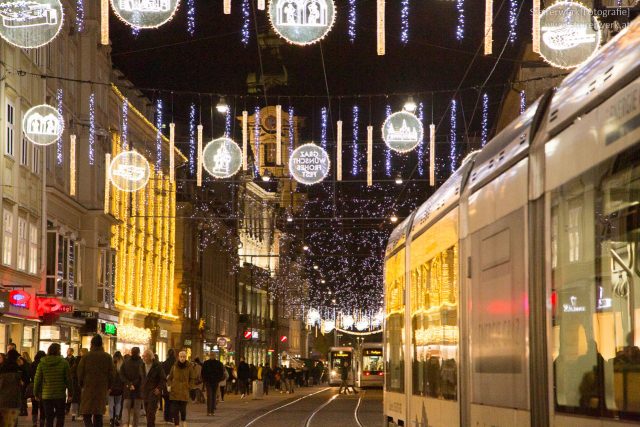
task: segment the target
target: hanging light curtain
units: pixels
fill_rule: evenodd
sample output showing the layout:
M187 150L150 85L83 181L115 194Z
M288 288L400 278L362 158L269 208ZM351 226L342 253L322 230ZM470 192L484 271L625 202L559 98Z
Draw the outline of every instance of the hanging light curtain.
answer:
M430 157L430 167L429 174L430 172L429 180L430 186L433 187L435 186L435 125L431 123L430 128L430 147L429 151Z
M373 126L369 125L367 128L367 186L372 186L373 184L372 174L373 162Z
M337 155L336 164L336 177L337 181L342 181L342 132L343 123L340 119L337 123L337 136L336 157Z
M385 33L385 0L377 0L377 55L385 55L386 50L385 41L386 34Z
M276 105L276 165L279 166L282 164L282 105Z
M197 186L200 187L202 186L202 176L203 160L202 156L203 152L203 127L200 123L197 128Z
M170 131L169 134L170 149L169 156L170 163L169 168L170 168L169 173L170 182L173 183L175 179L175 155L174 151L175 143L175 123L170 123L169 128Z
M243 157L242 166L243 171L246 171L248 168L248 152L247 154L248 148L248 111L242 111L242 153Z

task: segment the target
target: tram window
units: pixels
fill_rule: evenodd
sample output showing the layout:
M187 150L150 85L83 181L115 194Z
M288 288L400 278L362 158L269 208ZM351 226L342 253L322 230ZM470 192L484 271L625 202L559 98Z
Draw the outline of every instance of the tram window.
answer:
M557 411L575 413L592 416L640 420L640 148L620 155L615 161L607 161L553 192L551 202L551 246L554 250L554 262L552 266L553 343L555 403Z
M385 347L386 362L385 369L385 391L404 393L404 318L405 306L404 302L405 282L404 276L405 272L404 265L405 258L403 251L387 260L386 264L385 291Z
M458 247L454 245L414 268L411 275L412 346L413 350L412 378L414 394L452 400L457 399L457 354L458 336L457 313L457 291Z

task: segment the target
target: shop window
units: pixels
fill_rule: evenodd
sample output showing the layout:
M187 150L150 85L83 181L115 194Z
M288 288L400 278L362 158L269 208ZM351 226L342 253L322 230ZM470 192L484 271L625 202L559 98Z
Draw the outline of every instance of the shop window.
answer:
M37 274L38 270L39 249L38 228L35 223L31 223L29 227L29 274Z
M597 166L572 181L553 191L551 198L551 245L556 248L556 262L552 269L553 332L552 338L555 403L557 412L575 413L588 416L640 420L640 299L640 262L638 258L640 245L640 150L636 149Z
M29 143L26 137L24 136L23 135L21 142L20 163L22 165L26 166L28 165L29 153Z
M98 276L97 299L99 303L108 307L112 307L115 303L114 288L114 281L113 283L115 268L115 252L108 249L102 249L100 252L100 258L98 266Z
M78 242L67 236L60 234L55 230L49 230L47 238L47 267L46 288L48 294L72 300L78 300L82 298L81 291L81 277L80 273L83 248Z
M18 235L17 258L17 269L19 270L26 271L27 265L27 222L25 218L18 216Z
M5 154L12 156L14 155L14 147L15 125L15 108L11 102L7 101L6 108L6 130L5 137L6 135L5 144Z
M11 265L12 261L13 245L13 213L11 208L5 208L3 212L3 265Z

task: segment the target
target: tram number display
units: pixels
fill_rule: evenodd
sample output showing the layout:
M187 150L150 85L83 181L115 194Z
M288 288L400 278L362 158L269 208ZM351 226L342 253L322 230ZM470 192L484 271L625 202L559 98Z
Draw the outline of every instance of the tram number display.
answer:
M343 352L332 352L332 354L331 354L333 358L349 358L351 357L351 353Z
M382 350L374 349L364 349L363 351L363 355L366 356L382 356Z

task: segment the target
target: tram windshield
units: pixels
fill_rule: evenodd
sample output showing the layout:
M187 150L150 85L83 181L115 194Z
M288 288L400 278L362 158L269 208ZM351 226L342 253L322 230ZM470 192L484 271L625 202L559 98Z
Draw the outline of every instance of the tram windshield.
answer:
M363 349L362 358L362 372L368 372L374 374L383 371L384 367L383 364L382 349Z
M331 351L330 363L331 363L330 369L339 372L343 365L344 361L348 361L350 366L352 365L352 353L348 351Z

